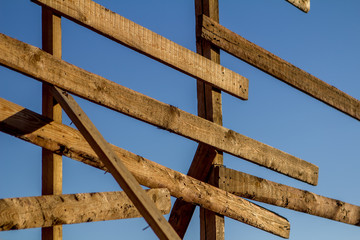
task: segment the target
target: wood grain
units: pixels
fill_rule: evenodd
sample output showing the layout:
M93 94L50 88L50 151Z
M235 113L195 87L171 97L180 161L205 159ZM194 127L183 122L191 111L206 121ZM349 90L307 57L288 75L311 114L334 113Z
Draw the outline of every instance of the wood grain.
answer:
M310 0L285 0L295 6L299 9L306 13L310 11Z
M229 192L239 196L277 206L329 219L353 225L360 226L360 207L342 201L321 196L311 192L295 188L260 178L234 170L223 167L217 167L218 171L223 172L220 176L221 181L224 183L224 189Z
M356 119L360 121L360 101L334 87L286 61L240 36L203 15L203 27L201 33L202 37L232 55L250 64L297 89L303 92Z
M152 201L146 194L132 174L121 161L118 155L116 155L108 142L104 138L74 99L73 97L66 92L55 87L51 87L51 92L56 100L58 101L69 117L101 160L120 186L125 192L129 198L131 200L158 237L162 240L180 239L179 237L170 224L165 219Z
M62 157L44 148L42 150L42 195L50 195L55 194L57 195L62 193ZM55 57L61 59L62 53L61 17L54 15L52 11L46 8L42 8L42 49ZM62 110L60 106L53 97L49 89L47 84L43 84L42 89L42 114L47 117L59 122L62 122ZM57 226L42 228L41 231L41 236L42 240L62 240L62 225L55 225Z
M139 183L150 188L167 188L174 197L181 198L186 201L203 207L210 210L258 228L283 237L289 237L290 226L287 220L276 214L225 191L148 160L142 157L120 148L112 146L113 151L117 154L123 163L135 177ZM8 101L0 98L0 131L4 132L57 153L101 169L107 170L103 164L89 145L79 131L67 126L53 121L40 115Z
M193 115L170 105L161 102L129 89L56 58L35 47L9 37L0 33L0 64L41 81L54 85L76 95L153 125L188 138L211 146L217 149L292 177L316 186L318 177L318 167L310 163L279 150L204 119Z
M222 125L222 99L220 90L197 79L197 96L198 116L206 119L219 125ZM217 150L210 146L202 143L199 144L189 169L187 175L204 182L208 180L213 163L218 164L222 164L223 160L222 152ZM211 212L205 213L206 210L200 209L200 239L217 239L219 240L224 238L224 221L223 217ZM189 224L195 210L195 206L177 198L170 214L169 221L180 236L184 237ZM217 0L195 0L195 20L204 13L217 21L219 20L219 8ZM200 38L196 38L196 49L197 53L215 62L220 64L220 50L209 42ZM200 22L196 20L196 30L201 29ZM217 228L217 232L212 230Z
M124 192L97 192L95 193L86 193L55 195L50 195L34 197L29 197L0 199L0 231L33 228L57 226L60 224L71 224L111 220L133 218L142 217L134 205ZM164 189L152 189L145 191L151 200L152 199L159 210L162 214L166 214L170 212L171 204L169 190Z
M247 99L248 95L248 80L236 73L199 55L125 18L90 0L35 0L34 2L50 8L57 13L78 23L136 51L163 63L188 75L202 80L232 95L241 99Z
M198 79L197 84L198 115L219 125L223 125L222 118L222 98L220 90L205 83L202 84ZM200 240L225 240L225 221L224 216L200 207ZM199 148L207 147L210 153L216 152L215 158L208 158L210 154L206 153L204 155L200 155L201 151L197 151L194 157L193 162L190 167L189 172L193 174L191 176L204 182L207 179L201 177L205 174L200 171L206 171L209 163L223 165L223 154L221 151L217 151L211 146L200 144ZM196 31L200 31L202 22L198 22L199 16L206 15L215 21L219 22L219 0L195 0L195 9ZM196 41L196 52L214 62L220 64L220 49L209 42L197 36ZM185 227L189 225L193 213L190 211L184 213L184 207L182 207L181 218L182 221L177 224ZM208 183L221 189L222 184L218 182L219 178L213 175L209 175L211 170L207 170L207 175L209 176ZM175 207L171 212L175 212ZM198 169L196 165L200 165Z

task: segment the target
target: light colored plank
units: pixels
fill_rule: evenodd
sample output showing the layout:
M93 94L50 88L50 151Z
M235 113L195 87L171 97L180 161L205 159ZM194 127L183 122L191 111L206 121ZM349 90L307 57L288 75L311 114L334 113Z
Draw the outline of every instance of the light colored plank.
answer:
M161 102L129 89L56 58L35 47L14 39L0 33L0 64L41 81L49 83L84 98L94 102L169 131L199 142L204 143L220 150L292 177L311 184L316 185L318 177L318 167L308 162L233 131L201 118L188 113L170 105Z
M309 12L310 8L310 0L285 0L295 6L299 9L306 13Z
M224 27L207 17L203 15L203 26L201 34L202 37L232 55L248 63L307 94L341 111L358 120L360 120L360 101L334 87L286 61L249 41L237 34Z
M57 195L62 193L62 157L44 148L42 150L42 195ZM52 11L46 8L42 8L42 49L47 52L60 59L62 54L61 33L61 18L53 14ZM47 85L43 83L42 90L42 111L43 115L52 119L55 121L62 122L62 110L60 106L52 96ZM41 234L42 240L62 240L62 225L58 225L53 227L41 228Z
M86 193L59 195L51 195L35 197L26 197L18 198L0 199L0 231L45 227L58 226L58 224L71 224L111 220L132 218L143 217L128 198L124 192L97 192L95 193ZM171 205L170 194L168 190L164 189L151 189L146 191L150 199L152 199L159 210L162 214L166 214L170 212Z
M188 75L199 79L217 87L226 92L236 97L243 99L247 99L248 95L248 80L236 73L199 55L137 24L117 14L90 0L37 0L33 2L50 8L61 15L78 23L136 51L146 55Z
M115 153L108 142L103 137L81 108L71 96L66 92L55 87L51 87L51 92L56 100L60 103L61 106L75 125L80 131L86 140L96 153L120 186L131 200L142 215L158 237L163 240L168 239L180 239L175 231L162 215L155 205L146 194L132 174L128 170Z
M111 147L136 178L139 183L150 188L167 188L174 197L181 198L186 201L203 207L210 210L258 228L284 237L288 237L290 228L288 221L280 216L225 191L205 183L163 166L115 146ZM0 98L0 131L4 132L29 142L48 149L52 151L101 169L107 170L89 145L79 131L65 125L54 122L20 106Z
M187 175L204 182L208 180L213 161L217 155L217 151L215 149L204 144L199 144L195 154L194 158L188 171ZM184 237L188 227L196 206L185 201L180 198L176 200L171 211L169 218L169 222L173 227L179 235L180 237Z
M334 199L318 195L314 193L277 183L234 170L223 167L217 167L218 171L222 172L220 177L222 182L224 182L224 189L229 192L239 196L266 203L321 217L345 223L360 226L360 207Z

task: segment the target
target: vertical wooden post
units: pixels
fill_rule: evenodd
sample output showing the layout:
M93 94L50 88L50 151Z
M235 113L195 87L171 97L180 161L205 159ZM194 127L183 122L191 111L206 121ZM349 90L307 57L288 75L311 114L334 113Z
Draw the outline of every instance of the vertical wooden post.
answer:
M213 87L198 80L197 83L198 111L198 115L222 126L222 103L220 90ZM202 208L200 210L200 240L224 240L224 217ZM197 32L201 30L201 15L206 15L215 21L219 22L219 11L218 0L195 0L196 28ZM220 50L216 47L212 46L209 42L199 37L198 36L196 41L197 53L200 54L217 63L220 63ZM223 165L223 156L222 152L217 152L212 164ZM215 186L220 187L218 183L218 179L215 174L211 174L209 182ZM210 146L208 151L215 151Z
M42 151L42 195L58 195L62 193L62 156L54 154L50 151L43 148ZM46 8L42 8L42 46L43 50L61 59L62 48L61 47L61 18L57 16L50 10ZM47 84L43 84L42 95L42 111L43 115L52 119L57 122L62 122L62 110L60 106L53 97ZM62 225L55 225L57 226L42 228L42 240L62 240Z

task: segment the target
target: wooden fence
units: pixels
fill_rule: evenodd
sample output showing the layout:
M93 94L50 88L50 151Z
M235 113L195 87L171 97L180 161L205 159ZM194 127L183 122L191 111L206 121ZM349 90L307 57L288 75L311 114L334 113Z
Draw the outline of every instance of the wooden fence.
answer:
M339 90L249 41L219 24L219 10L217 0L195 0L197 40L197 54L107 9L91 0L32 0L42 7L42 49L0 33L0 64L43 83L43 103L41 115L4 99L0 98L0 131L41 147L43 163L42 196L5 199L0 199L0 231L41 227L43 240L62 239L62 224L67 224L128 218L143 216L159 239L179 239L184 237L196 206L201 206L201 239L224 239L224 216L285 238L289 238L290 224L285 218L244 199L250 199L353 225L360 226L360 207L260 178L228 168L223 165L222 152L227 153L309 184L316 185L318 181L319 168L313 164L222 126L221 90L243 101L248 98L248 79L220 65L220 49L225 51L299 90L360 121L360 101ZM61 17L66 18L172 68L197 79L198 116L154 99L61 60ZM107 142L70 94L77 96L199 143L187 175L165 167ZM125 193L62 194L62 155L111 173ZM62 124L62 108L79 130ZM309 11L309 1L288 1L305 11ZM178 198L171 210L170 195ZM159 188L145 192L139 184L151 188ZM171 211L168 221L162 216Z

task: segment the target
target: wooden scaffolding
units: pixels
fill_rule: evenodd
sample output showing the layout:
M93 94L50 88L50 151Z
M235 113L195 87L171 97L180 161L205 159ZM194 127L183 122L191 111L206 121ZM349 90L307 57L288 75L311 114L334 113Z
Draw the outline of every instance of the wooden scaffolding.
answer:
M284 238L289 238L290 224L286 219L243 198L246 198L353 225L360 226L360 207L254 176L224 167L222 153L227 153L312 185L316 185L318 181L318 167L310 163L222 126L221 90L244 101L248 96L248 79L220 65L220 49L252 65L268 74L360 121L360 101L300 69L219 24L219 9L217 0L195 0L196 26L196 53L185 48L107 9L91 0L32 0L42 7L42 49L30 45L0 33L0 65L31 77L43 83L43 96L42 115L0 98L0 131L42 147L42 196L5 199L0 199L0 231L30 228L42 228L42 240L62 240L62 225L94 221L100 221L143 216L159 239L180 239L184 237L196 206L201 206L201 239L224 239L224 217L228 217ZM61 17L67 18L112 40L197 79L198 112L197 116L124 87L116 83L61 60ZM195 141L199 143L187 175L175 171L108 143L79 106L71 94ZM124 192L80 194L62 194L62 155L111 173ZM299 1L287 0L304 11L309 11L310 3L305 0ZM78 130L62 124L62 109L68 115ZM170 195L177 198L171 210ZM162 216L172 211L168 221ZM155 189L144 191L140 185Z

